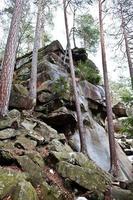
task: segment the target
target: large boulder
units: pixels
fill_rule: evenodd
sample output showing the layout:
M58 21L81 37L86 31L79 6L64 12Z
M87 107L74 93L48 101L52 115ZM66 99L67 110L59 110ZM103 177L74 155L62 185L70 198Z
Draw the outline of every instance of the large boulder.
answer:
M82 92L85 98L90 99L94 101L99 103L103 103L105 101L105 97L103 97L103 92L102 94L101 89L98 89L100 88L92 84L85 80L86 81L81 81L80 84L80 86L82 90Z
M39 50L39 61L41 57L42 59L43 57L43 56L49 53L53 52L57 54L58 55L62 54L60 53L64 54L64 50L59 41L57 40L54 41L48 45L44 47ZM32 58L32 52L30 52L25 55L17 59L16 65L16 69L17 69L30 62L31 62Z
M58 165L57 169L60 174L65 178L69 178L71 180L75 182L81 186L87 189L88 190L98 193L102 193L106 191L107 187L110 183L108 176L104 174L101 170L97 170L99 169L90 161L86 162L87 166L86 168L81 166L74 165L64 161L62 161L58 163Z

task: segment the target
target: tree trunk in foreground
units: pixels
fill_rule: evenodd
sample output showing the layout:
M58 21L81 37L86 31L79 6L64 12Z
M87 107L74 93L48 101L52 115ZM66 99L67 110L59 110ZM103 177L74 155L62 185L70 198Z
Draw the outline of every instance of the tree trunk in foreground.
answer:
M37 69L38 55L38 51L40 47L41 31L42 14L44 6L43 1L44 0L39 0L38 5L38 9L36 25L35 35L33 51L32 57L32 61L31 76L29 87L29 96L32 100L32 103L33 109L36 104L37 92Z
M2 116L7 115L9 103L9 101L11 90L13 75L15 63L16 53L18 44L19 36L19 31L20 23L22 12L23 0L16 0L14 10L10 27L9 33L5 50L4 59L3 59L1 76L0 83L0 115Z
M110 172L115 176L117 176L118 172L117 158L116 151L116 147L114 133L113 119L111 101L109 85L108 76L107 68L106 55L105 45L104 36L103 23L102 18L103 20L102 13L102 0L99 0L99 14L100 32L100 40L101 44L102 60L103 69L104 81L105 88L106 102L107 112L108 130L109 137L110 155Z
M81 148L80 151L86 154L86 148L85 135L85 131L84 129L82 116L79 100L77 89L77 87L75 79L75 73L73 61L71 49L70 39L69 36L69 32L67 16L67 5L66 7L67 1L65 0L63 0L64 12L65 25L66 31L67 43L69 58L71 74L73 88L75 99L77 114L78 124L80 139Z

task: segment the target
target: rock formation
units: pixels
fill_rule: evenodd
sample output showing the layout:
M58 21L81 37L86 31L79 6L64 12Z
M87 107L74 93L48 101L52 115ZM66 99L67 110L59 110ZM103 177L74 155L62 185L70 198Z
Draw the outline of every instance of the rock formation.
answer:
M53 43L39 50L38 66L37 95L37 104L32 117L28 111L30 108L30 101L28 95L28 87L30 75L32 52L18 59L17 60L15 70L11 96L10 101L10 111L8 116L0 119L0 199L23 200L55 200L96 199L103 199L112 183L112 178L108 173L110 164L109 153L108 135L105 129L106 109L104 93L103 87L91 84L85 80L80 81L80 77L77 78L77 84L79 96L84 122L86 133L86 140L88 157L79 152L80 145L77 124L76 112L70 77L69 63L65 56L65 52L61 45L58 41L54 41ZM127 190L122 190L125 200L133 198L131 182L132 182L132 165L118 144L117 145L118 161L120 165L119 176L117 181L128 182ZM77 49L72 51L75 64L79 57L83 61L87 59L86 52ZM113 185L113 193L116 199L120 200L120 188ZM93 63L91 67L96 67ZM82 55L77 57L81 53Z

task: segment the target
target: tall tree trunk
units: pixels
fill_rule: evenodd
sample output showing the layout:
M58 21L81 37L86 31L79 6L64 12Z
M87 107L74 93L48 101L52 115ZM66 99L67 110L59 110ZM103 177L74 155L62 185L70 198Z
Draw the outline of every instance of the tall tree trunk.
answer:
M1 76L0 85L0 115L4 116L5 115L6 115L8 111L9 101L11 90L13 75L14 70L16 53L18 44L19 36L19 31L20 23L22 12L23 0L16 0L14 10L10 27L9 33L5 50L4 59L3 59Z
M66 31L67 43L69 58L71 74L73 88L75 99L76 108L77 112L78 125L79 129L80 140L81 148L81 152L85 153L86 155L86 148L85 135L85 131L84 129L82 116L79 100L78 92L77 91L77 87L75 79L75 73L73 61L71 49L70 39L69 36L69 32L67 16L67 1L65 0L63 0L64 12L65 25Z
M102 60L103 69L104 81L105 88L106 102L107 112L108 130L109 137L110 155L110 172L115 176L117 176L118 172L117 157L116 152L116 148L114 135L114 131L112 113L111 101L109 85L108 76L107 68L106 55L105 45L104 36L103 23L102 18L103 20L102 13L102 0L99 0L99 13L100 31L100 40L101 44Z
M74 48L76 48L76 44L75 33L75 22L76 18L75 20L76 14L76 8L74 8L73 17L73 40Z
M44 6L44 2L43 0L39 0L38 5L38 9L36 25L35 35L34 42L33 52L32 57L32 61L31 76L29 88L29 96L32 100L32 103L33 109L36 104L37 92L37 69L38 55L38 51L40 47L41 30L42 14Z
M130 52L130 48L128 42L127 34L126 30L124 17L123 14L123 9L121 3L120 4L120 9L122 22L122 26L123 34L125 42L126 52L128 63L130 76L131 80L131 85L133 90L133 66L131 57Z

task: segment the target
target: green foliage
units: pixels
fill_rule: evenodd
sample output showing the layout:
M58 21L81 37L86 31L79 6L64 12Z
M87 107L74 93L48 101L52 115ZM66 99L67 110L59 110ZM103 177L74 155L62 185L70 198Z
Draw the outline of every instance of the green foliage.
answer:
M133 92L129 91L131 90L125 89L127 90L124 90L122 95L121 98L123 101L124 102L129 106L130 104L130 106L133 105Z
M90 51L95 52L98 44L99 36L99 30L97 25L96 25L94 20L92 16L87 14L83 14L85 15L79 15L76 21L77 28L76 33L79 38L83 40L83 43L84 47L88 49L88 51Z
M64 97L68 91L69 90L69 86L67 80L66 81L65 77L61 77L55 81L52 86L52 89L53 93L57 94L59 97Z
M91 60L87 60L86 62L80 61L78 64L78 66L76 70L77 74L82 80L86 80L91 83L94 84L99 84L101 79L101 77L98 70L95 65Z
M123 120L122 122L123 128L122 126L122 131L123 133L127 133L129 136L133 136L133 117L131 117L133 116L129 117Z
M125 94L124 92L121 98L126 104L128 109L130 109L131 113L131 116L129 112L129 116L125 119L122 121L122 126L123 124L122 131L122 132L126 133L130 136L133 136L133 114L132 116L133 108L133 92L129 90L125 90Z
M123 78L121 79L116 82L110 80L109 82L110 84L112 95L111 94L112 98L112 101L113 105L118 104L116 103L123 101L121 102L125 103L125 100L124 100L127 95L129 94L130 90L130 80L126 78Z

